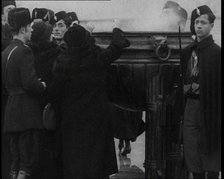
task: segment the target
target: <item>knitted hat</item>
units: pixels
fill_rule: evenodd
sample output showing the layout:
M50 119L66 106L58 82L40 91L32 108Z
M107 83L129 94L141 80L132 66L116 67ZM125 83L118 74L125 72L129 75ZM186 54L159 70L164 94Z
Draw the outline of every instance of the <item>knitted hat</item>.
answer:
M2 0L2 6L1 4L2 8L3 8L9 5L13 5L16 6L15 0Z
M28 8L15 8L11 10L10 10L8 14L8 22L10 26L12 31L20 31L18 30L22 27L25 27L26 26L32 22L30 15L30 12Z
M68 29L64 36L64 40L68 46L69 47L79 47L83 46L87 41L88 43L88 41L90 37L90 33L86 30L85 29L85 28L77 24L74 24L73 26Z
M38 21L40 22L34 22L33 27L32 25L33 30L31 36L31 41L34 42L40 42L49 40L52 32L52 25L49 24L49 22Z
M193 34L195 35L196 34L195 31L194 25L195 19L196 19L200 16L204 14L211 14L212 16L212 20L214 21L216 17L215 16L211 10L207 5L202 5L204 6L200 6L193 10L191 16L191 20L190 29L192 33Z
M37 19L42 19L43 21L47 21L51 24L53 25L55 21L54 18L54 12L52 10L44 8L34 8L32 14L32 20Z

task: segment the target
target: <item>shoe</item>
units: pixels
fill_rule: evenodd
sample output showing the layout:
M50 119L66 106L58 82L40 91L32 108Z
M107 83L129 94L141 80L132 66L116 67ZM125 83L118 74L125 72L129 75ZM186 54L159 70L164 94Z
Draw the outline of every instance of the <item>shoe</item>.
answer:
M123 156L125 156L131 152L131 147L130 143L131 142L127 143L122 153L120 154Z
M17 179L17 173L19 172L15 171L11 171L10 174L10 179Z
M205 172L198 173L194 172L193 173L193 179L205 179Z
M208 171L207 174L207 179L218 179L219 175L219 172L212 172Z
M123 140L119 140L119 142L118 146L120 153L123 148L124 146L124 141Z
M30 179L30 174L25 171L21 170L20 170L18 174L17 179Z

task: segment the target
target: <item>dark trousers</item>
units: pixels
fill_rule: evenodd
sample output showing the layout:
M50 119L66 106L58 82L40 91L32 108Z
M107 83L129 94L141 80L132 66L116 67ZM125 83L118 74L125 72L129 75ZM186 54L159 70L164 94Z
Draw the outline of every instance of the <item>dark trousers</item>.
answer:
M12 162L11 165L11 171L17 171L21 170L25 171L30 174L31 174L33 170L37 167L39 159L39 151L40 137L41 131L37 130L27 130L29 131L17 132L10 132L10 149Z
M185 160L189 171L195 173L197 176L197 173L204 175L205 171L218 173L221 169L221 149L217 148L217 151L214 151L209 154L202 154L200 151L200 119L200 101L195 99L187 99L184 117L183 134L184 150Z

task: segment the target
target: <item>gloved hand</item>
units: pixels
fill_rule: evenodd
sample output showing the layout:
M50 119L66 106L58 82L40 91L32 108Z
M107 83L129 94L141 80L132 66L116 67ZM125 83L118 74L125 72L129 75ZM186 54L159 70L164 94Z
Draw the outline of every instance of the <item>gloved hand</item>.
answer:
M130 46L130 44L129 40L124 37L124 33L121 29L117 28L114 28L112 34L112 44L119 46L121 48L125 48Z

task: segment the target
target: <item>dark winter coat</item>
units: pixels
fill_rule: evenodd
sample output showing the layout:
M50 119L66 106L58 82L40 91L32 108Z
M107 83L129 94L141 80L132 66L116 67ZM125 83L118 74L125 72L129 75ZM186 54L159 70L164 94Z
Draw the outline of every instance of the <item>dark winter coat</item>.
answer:
M121 109L115 106L114 107L114 122L115 138L120 139L126 140L130 140L133 142L135 141L137 137L143 133L145 129L145 124L143 120L142 119L142 112L138 112L128 111Z
M60 110L62 118L61 124L62 128L63 154L64 174L64 179L79 178L79 179L94 178L101 178L117 172L117 165L114 141L113 137L111 115L111 108L108 102L106 91L106 81L107 69L114 60L118 59L124 46L124 40L121 36L119 40L113 41L107 49L102 49L94 44L94 40L89 44L82 48L78 48L68 49L58 60L55 70L55 78L52 85L49 89L52 99L56 99L60 101ZM121 32L117 31L115 32L119 34Z
M208 153L213 151L220 147L221 141L221 48L217 45L214 42L212 35L211 35L200 42L195 41L191 44L185 49L183 50L182 55L182 62L183 72L184 78L186 75L187 65L191 55L193 49L195 50L199 60L199 67L200 77L199 81L200 85L200 100L201 108L200 131L201 134L200 139L200 148L203 153Z
M10 28L11 27L7 24L3 25L2 23L1 36L2 34L1 39L1 51L2 51L9 45L11 40L12 40L12 36Z
M43 80L47 85L52 81L53 73L53 66L56 59L61 52L62 52L58 45L52 42L44 42L46 43L36 44L31 44L30 46L33 52L35 58L34 63L35 61L35 67L37 76Z
M56 44L52 42L45 42L40 44L34 43L32 43L28 46L30 46L33 52L34 56L34 61L37 77L39 78L46 83L47 87L50 84L53 78L53 68L55 64L56 60L56 59L62 52L61 48ZM42 107L46 105L47 101L48 98L46 93L45 93L42 100Z
M42 114L40 108L40 104L39 97L43 94L44 90L44 86L37 78L36 73L34 67L34 57L32 51L28 46L24 45L22 41L15 39L10 44L2 53L2 82L4 86L6 86L9 95L6 106L5 113L5 118L4 131L9 132L22 131L30 129L43 129L42 120ZM6 65L8 56L10 56L8 61L7 68L6 70Z

